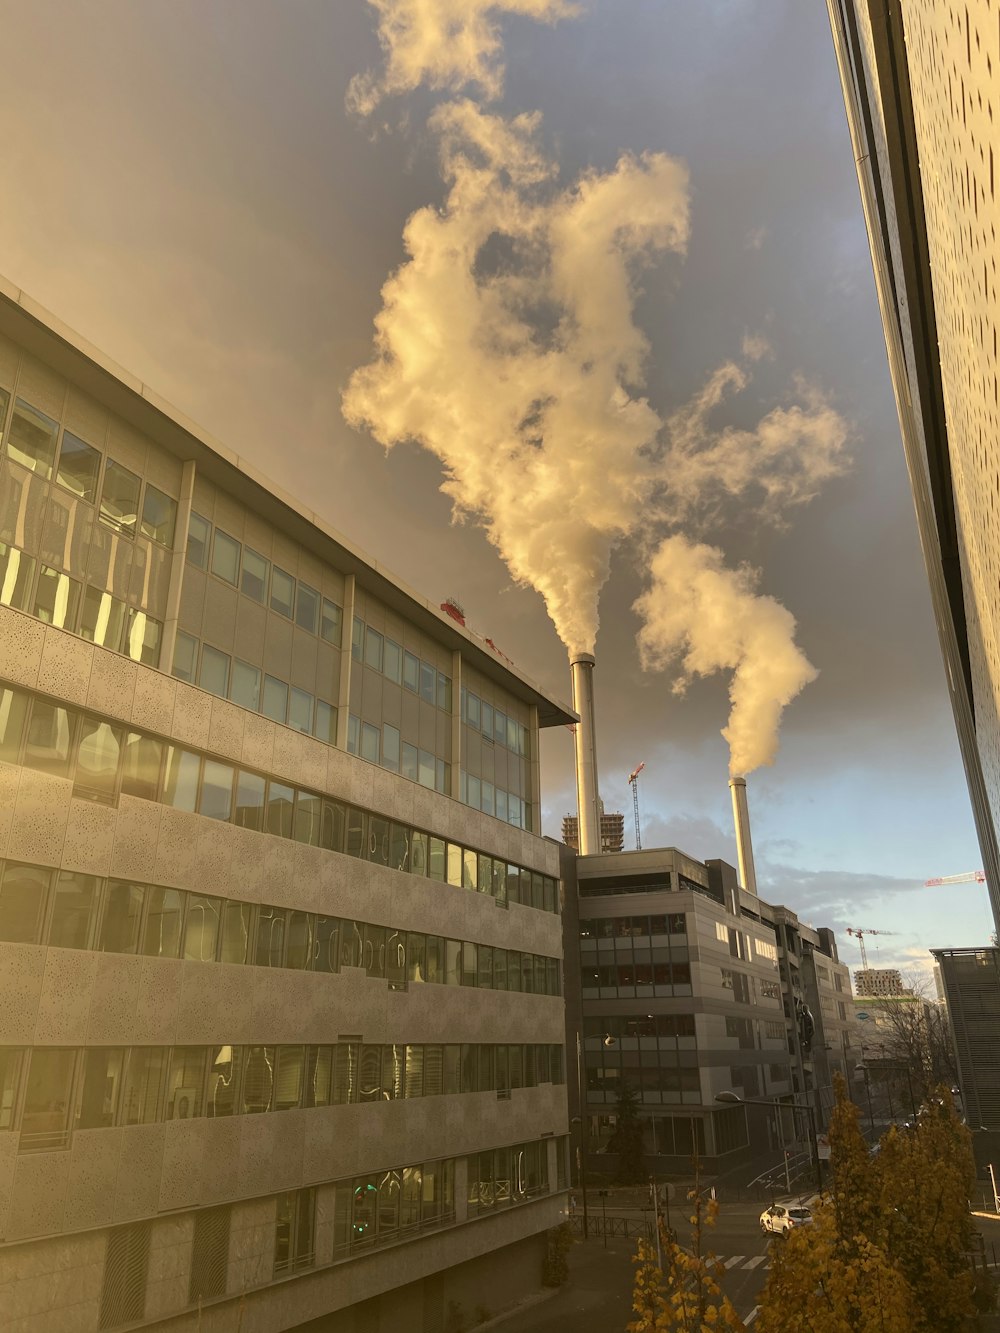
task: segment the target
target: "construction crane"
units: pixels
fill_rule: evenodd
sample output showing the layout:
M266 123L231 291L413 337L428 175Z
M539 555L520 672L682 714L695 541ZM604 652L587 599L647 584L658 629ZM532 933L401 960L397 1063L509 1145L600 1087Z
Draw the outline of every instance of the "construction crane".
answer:
M937 887L966 882L985 883L985 873L981 870L949 876L932 878L925 881L924 887Z
M866 971L868 968L868 963L864 940L864 936L869 935L894 935L898 932L871 928L847 928L847 935L857 938L859 945L861 954L862 966Z
M638 776L644 769L645 765L642 761L629 775L628 782L632 789L635 829L636 849L641 851L641 838L638 793Z

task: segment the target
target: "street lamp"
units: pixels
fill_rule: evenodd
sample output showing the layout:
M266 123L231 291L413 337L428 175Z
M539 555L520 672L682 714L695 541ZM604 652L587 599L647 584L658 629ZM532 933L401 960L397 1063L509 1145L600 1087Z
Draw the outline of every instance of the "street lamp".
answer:
M816 1175L817 1191L821 1194L823 1189L822 1172L818 1148L818 1136L814 1109L810 1104L793 1101L776 1102L742 1097L733 1091L729 1090L716 1094L715 1101L727 1104L758 1105L767 1107L773 1110L779 1110L786 1105L806 1112L809 1118L811 1145L811 1155Z

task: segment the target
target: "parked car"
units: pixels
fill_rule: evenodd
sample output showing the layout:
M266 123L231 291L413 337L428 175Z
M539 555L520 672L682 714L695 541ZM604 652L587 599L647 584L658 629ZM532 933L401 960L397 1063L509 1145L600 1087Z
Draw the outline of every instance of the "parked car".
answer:
M803 1205L786 1205L774 1204L760 1214L760 1225L762 1233L780 1234L784 1235L794 1228L813 1221L811 1210Z

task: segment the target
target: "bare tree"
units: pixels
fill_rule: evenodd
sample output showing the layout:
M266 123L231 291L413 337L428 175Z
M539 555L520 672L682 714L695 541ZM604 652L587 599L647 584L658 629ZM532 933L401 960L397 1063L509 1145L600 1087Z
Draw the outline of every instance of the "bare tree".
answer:
M907 978L907 995L865 998L865 1007L872 1019L871 1029L865 1033L864 1060L873 1092L880 1085L890 1099L893 1092L904 1093L918 1103L926 1100L931 1089L942 1082L952 1087L957 1081L958 1072L947 1012L932 996L930 985L923 976Z

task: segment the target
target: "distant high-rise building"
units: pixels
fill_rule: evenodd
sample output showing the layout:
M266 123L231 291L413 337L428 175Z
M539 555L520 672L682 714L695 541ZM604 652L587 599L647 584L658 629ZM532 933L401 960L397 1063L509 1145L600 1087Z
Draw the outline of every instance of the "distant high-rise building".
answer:
M601 853L620 852L624 849L624 816L622 812L605 813L602 806L600 818ZM563 842L575 850L579 851L579 825L578 816L568 814L563 818L562 831Z
M998 30L994 0L972 0L958 8L923 0L905 4L855 0L827 0L846 103L899 417L932 598L995 920L1000 924L1000 860L996 835L1000 822L1000 546L995 500L1000 488L1000 397L996 339L1000 316L995 255L1000 216L1000 192L995 183Z
M932 951L941 969L957 1059L967 1122L973 1129L991 1131L980 1140L978 1133L974 1136L977 1158L985 1143L995 1151L1000 1144L1000 1062L996 1059L997 1044L1000 1039L1000 948L976 948L937 949Z
M904 989L900 972L896 969L858 969L855 973L856 995L860 997L867 996L903 996L909 993Z

